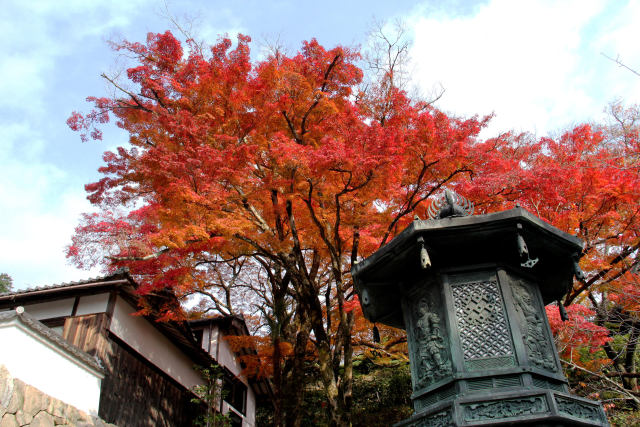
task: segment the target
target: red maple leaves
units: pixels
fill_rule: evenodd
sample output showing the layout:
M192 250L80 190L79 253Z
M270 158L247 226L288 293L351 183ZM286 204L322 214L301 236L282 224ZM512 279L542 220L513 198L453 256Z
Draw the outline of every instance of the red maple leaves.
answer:
M357 66L358 52L342 47L327 50L314 40L304 43L300 51L291 57L275 51L262 61L251 62L248 36L239 36L235 45L225 37L206 52L191 42L184 48L170 32L149 35L145 44L125 42L116 46L136 59L124 82L105 77L119 93L114 98L89 98L95 109L86 115L74 112L67 123L85 139L101 139L99 126L112 119L130 135L131 148L105 153L102 179L86 186L90 201L101 209L99 214L85 216L67 253L79 266L98 261L112 269L127 264L147 290L166 287L185 289L204 285L208 279L201 265L215 255L227 257L256 256L292 273L296 295L313 295L318 304L304 306L319 323L313 326L318 340L332 312L341 323L355 310L355 300L345 300L353 287L348 272L352 262L375 251L411 221L415 213L423 216L429 198L445 186L454 187L476 203L478 213L513 207L516 202L554 225L585 240L587 245L581 266L587 274L587 282L576 284L566 302L584 302L587 293L607 293L607 302L629 306L635 283L631 281L640 239L640 186L637 161L637 134L626 133L623 142L589 125L578 126L556 139L507 134L481 142L476 136L490 118L454 118L422 102L415 102L398 88L382 86L361 92L362 70ZM571 340L595 348L607 340L605 331L589 322L594 318L586 307L571 304L572 323L558 326L552 313L552 323L561 336L571 333ZM327 308L319 293L330 284L332 298ZM630 290L620 284L625 277Z

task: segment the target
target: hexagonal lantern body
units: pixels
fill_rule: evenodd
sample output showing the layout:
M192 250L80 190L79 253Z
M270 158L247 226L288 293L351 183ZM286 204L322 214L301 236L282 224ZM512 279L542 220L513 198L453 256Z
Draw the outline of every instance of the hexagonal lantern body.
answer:
M352 271L365 317L372 321L406 329L409 346L415 415L398 426L466 426L519 424L564 426L577 425L602 426L608 424L600 403L570 395L554 344L544 307L565 295L572 285L574 269L583 245L579 239L552 227L520 207L494 214L416 221L384 247L354 267Z

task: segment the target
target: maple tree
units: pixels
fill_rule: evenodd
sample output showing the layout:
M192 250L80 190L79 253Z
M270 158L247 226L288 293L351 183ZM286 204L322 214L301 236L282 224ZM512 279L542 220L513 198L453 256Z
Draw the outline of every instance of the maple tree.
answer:
M73 113L67 123L85 139L103 137L99 127L112 119L130 135L130 147L104 153L103 179L86 186L90 200L100 211L83 217L67 253L80 267L102 262L110 270L126 265L140 282L142 294L169 287L179 296L204 295L207 303L198 308L201 314L213 309L230 315L257 309L258 324L269 336L234 343L239 347L253 345L257 351L246 359L249 369L273 379L276 424L299 425L302 419L300 386L309 364L314 364L323 385L332 425L347 425L352 404L354 351L381 364L403 359L403 335L385 328L381 344L371 341L370 324L360 316L349 272L353 263L384 245L417 215L424 216L430 197L445 186L454 187L474 201L480 214L510 207L516 202L558 228L581 237L587 243L580 264L585 274L564 299L571 322L561 323L553 306L547 309L561 352L567 363L615 382L632 397L637 391L637 342L639 338L637 256L640 245L638 110L613 105L609 126L579 125L555 139L508 133L482 142L476 137L489 118L460 119L445 114L426 102L413 100L399 86L403 80L397 60L407 47L395 39L387 39L388 55L369 59L376 67L369 77L358 66L359 52L343 47L326 49L311 39L294 56L275 51L261 61L251 62L248 36L239 36L236 45L224 37L208 50L190 40L184 45L169 32L149 35L145 43L124 42L115 46L136 59L124 82L104 75L118 92L113 98L89 98L96 108L87 114ZM165 318L184 315L173 308Z
M267 297L274 353L282 349L281 340L292 346L293 360L300 360L312 343L332 425L347 425L352 397L353 347L351 337L355 314L344 308L353 292L349 271L353 263L386 243L424 209L427 199L442 187L474 177L489 188L501 173L517 168L518 160L503 137L479 142L476 137L489 118L458 119L445 114L424 102L415 102L391 83L394 69L382 75L366 94L358 90L364 74L356 64L358 52L344 47L326 49L313 40L303 43L301 51L291 56L276 52L256 63L250 62L249 37L239 36L236 45L224 37L207 52L191 41L186 49L169 31L163 34L149 34L146 43L123 42L115 47L135 58L136 64L127 70L128 83L104 76L119 92L114 98L89 98L96 108L85 115L74 112L67 123L84 138L102 139L99 127L115 117L116 124L129 133L131 147L105 153L102 180L86 186L90 199L101 211L84 217L67 252L80 266L102 261L109 269L126 265L141 282L141 293L168 288L184 294L215 280L215 264L248 257L268 275L269 291L256 297Z
M601 390L608 390L637 405L638 377L637 347L640 334L638 314L638 273L640 241L640 175L637 107L626 108L614 103L610 108L610 123L603 125L578 125L555 138L546 137L534 140L528 135L512 136L514 147L519 147L520 167L503 177L511 183L495 187L506 189L500 198L494 189L468 190L473 194L471 198L487 209L503 209L514 201L555 226L582 239L586 243L579 264L585 276L578 279L562 302L569 312L570 322L561 323L556 306L546 307L561 355L569 369L589 376L600 385L590 388L593 397L601 399Z

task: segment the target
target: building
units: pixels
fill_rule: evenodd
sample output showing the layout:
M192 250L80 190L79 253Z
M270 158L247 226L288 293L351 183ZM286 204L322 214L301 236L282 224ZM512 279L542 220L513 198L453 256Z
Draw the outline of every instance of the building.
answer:
M0 311L0 342L2 346L0 363L14 376L48 395L55 396L59 399L90 415L97 415L100 402L101 382L104 378L104 369L96 359L68 343L58 334L25 312L21 306L14 310ZM0 387L0 415L2 415L2 408L10 405L10 393ZM47 363L32 363L30 355L35 355Z
M242 364L224 339L225 335L249 334L242 318L224 316L191 322L157 322L155 316L162 310L179 308L179 302L171 292L155 292L145 299L145 309L139 314L139 297L135 292L137 285L127 272L120 271L114 274L94 279L0 294L0 311L14 310L21 306L28 315L59 335L64 341L98 360L104 370L104 377L101 381L98 416L107 422L122 426L189 426L202 410L202 406L193 402L193 388L204 381L195 367L207 367L216 362L225 369L225 387L229 392L218 409L230 413L234 426L255 426L256 397L268 395L269 389L267 384L252 382L242 375ZM30 363L47 365L37 353L30 352L23 357L33 359Z

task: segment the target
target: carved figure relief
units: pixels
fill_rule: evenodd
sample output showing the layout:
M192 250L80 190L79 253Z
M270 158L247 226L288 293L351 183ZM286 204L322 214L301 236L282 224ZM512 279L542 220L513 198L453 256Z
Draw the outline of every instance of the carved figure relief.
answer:
M504 310L502 297L496 281L489 281L475 282L452 286L452 290L459 332L465 360L484 358L493 358L513 355L513 348Z
M447 347L444 340L441 330L441 320L437 313L431 308L427 298L421 298L415 306L415 319L414 334L418 356L417 368L418 380L416 384L417 388L422 388L442 378L450 375L452 371L451 363L448 357Z
M548 407L544 396L532 396L523 398L501 400L471 404L464 407L464 421L475 421L492 420L519 416L524 415L544 413L548 411Z
M518 281L512 281L512 291L515 302L516 310L522 318L524 323L521 329L529 358L532 364L542 368L554 371L557 369L554 356L554 350L551 344L550 340L544 332L545 326L542 316L543 315L526 285Z
M453 425L453 421L451 411L447 409L448 410L438 412L431 415L423 419L412 425L412 427L447 427Z
M598 406L587 404L576 400L565 398L560 396L556 396L556 400L559 412L569 415L593 421L602 421L601 412Z

